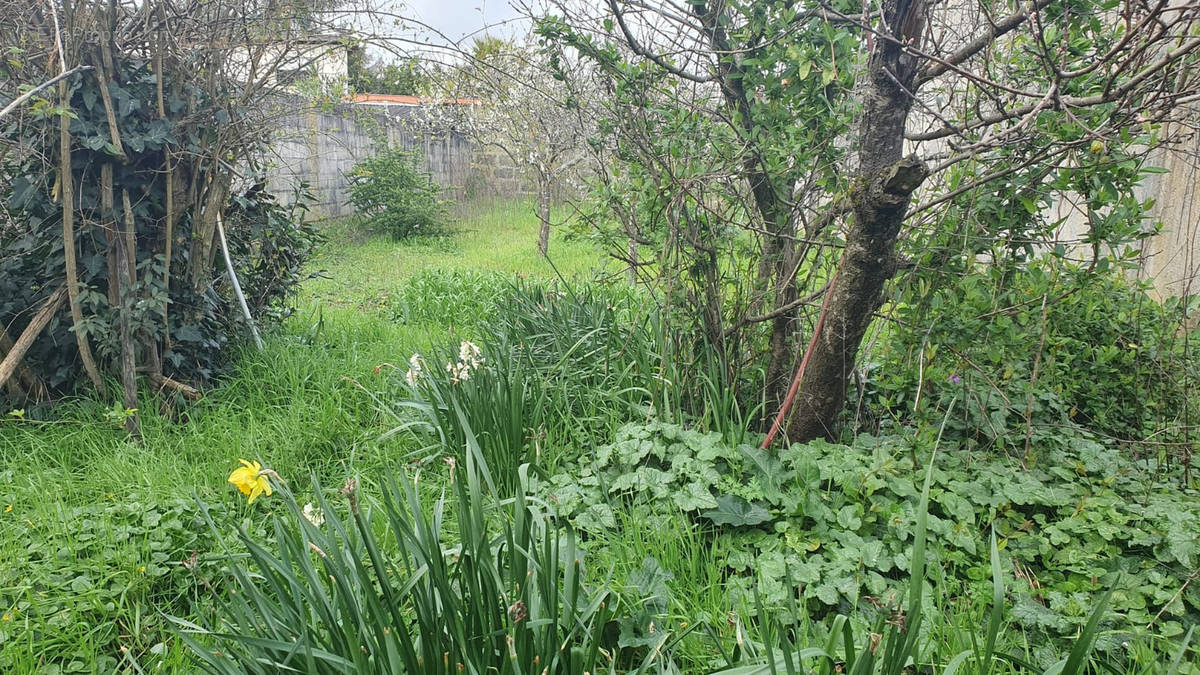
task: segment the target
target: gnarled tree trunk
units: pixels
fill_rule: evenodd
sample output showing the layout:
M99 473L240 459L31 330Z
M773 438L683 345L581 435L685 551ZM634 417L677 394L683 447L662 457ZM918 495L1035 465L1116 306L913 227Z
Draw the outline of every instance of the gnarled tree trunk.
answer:
M873 316L883 302L883 287L896 271L895 243L913 194L928 175L928 170L916 156L903 157L904 130L913 101L914 83L920 61L905 45L918 44L923 31L926 8L924 0L883 0L884 25L889 35L879 35L869 60L862 94L863 110L859 130L859 173L850 196L853 217L846 235L846 245L827 304L826 319L813 349L788 430L789 441L800 442L833 435L845 400L848 379L856 363L859 347Z

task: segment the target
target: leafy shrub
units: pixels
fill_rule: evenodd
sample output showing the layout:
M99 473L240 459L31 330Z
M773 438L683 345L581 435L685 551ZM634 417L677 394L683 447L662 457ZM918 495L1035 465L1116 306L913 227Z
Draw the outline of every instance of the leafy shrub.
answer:
M108 277L115 260L114 240L96 227L114 217L125 220L121 194L130 194L135 277L129 290L131 319L139 354L151 345L163 346L164 375L200 384L228 370L230 355L229 345L246 334L243 319L232 306L229 285L210 281L225 276L224 261L211 247L211 231L200 232L197 193L177 186L219 185L232 178L221 163L210 162L207 142L215 137L215 119L246 116L250 110L228 110L228 98L214 99L191 85L191 72L168 72L174 97L165 119L155 112L162 84L149 61L117 58L119 74L106 85L119 103L111 119L91 73L79 73L68 79L75 214L74 242L83 319L76 327L64 311L51 322L24 357L29 368L44 380L53 396L70 394L85 377L74 331L86 332L102 374L117 372L119 347L117 283ZM63 283L66 264L60 182L57 167L60 119L57 106L45 106L0 130L4 146L23 148L0 156L0 173L6 188L0 209L0 320L14 338L25 328L34 308ZM284 314L282 304L303 276L298 272L313 249L312 229L297 222L303 207L283 207L261 188L242 190L235 182L226 224L234 259L262 319L273 320ZM172 235L167 245L167 187L164 170L164 150L176 158ZM108 211L100 189L102 166L114 167L111 178L116 212ZM116 124L126 154L116 163L109 124ZM213 267L198 266L189 274L195 260L210 261ZM166 278L169 250L171 279ZM247 151L255 139L246 137Z
M910 444L895 438L860 437L854 447L816 442L775 455L750 446L729 446L715 433L704 434L670 424L654 423L623 426L612 443L598 448L577 467L557 473L542 486L542 496L592 538L616 535L617 512L654 523L680 511L711 528L711 543L731 574L726 584L733 603L754 607L759 599L772 613L785 610L795 592L799 616L821 617L835 612L870 611L899 597L911 563L919 490L913 475ZM1077 435L1068 448L1053 453L1040 465L1018 473L1002 461L947 452L933 469L928 520L932 559L944 596L979 595L988 591L980 582L991 577L982 529L995 528L1000 549L1023 571L1022 582L1011 587L1012 618L1031 633L1065 638L1083 626L1102 589L1114 590L1107 626L1127 637L1153 621L1169 636L1200 619L1200 592L1186 582L1200 559L1193 531L1200 526L1200 493L1141 481L1136 467L1117 451Z
M229 242L233 257L240 262L238 273L252 316L259 320L266 318L277 321L292 314L287 302L293 298L301 283L314 275L305 270L305 265L325 239L317 226L305 218L312 199L305 186L300 186L289 203L282 204L259 184L241 195L231 197L232 207L228 219L231 224Z
M899 322L891 327L868 370L864 406L885 416L909 417L919 389L925 403L914 418L926 422L954 396L964 403L948 428L953 435L990 449L1024 452L1027 434L1034 451L1056 443L1061 425L1079 424L1103 436L1140 442L1150 437L1167 442L1180 440L1176 432L1199 413L1190 391L1200 379L1200 367L1182 335L1186 301L1174 299L1161 304L1117 269L1104 272L1082 268L1065 268L1048 259L1015 269L985 267L968 271L954 283L922 297L917 289L895 308Z
M450 468L452 486L426 511L421 503L415 477L385 480L378 500L370 499L351 481L343 489L345 504L319 499L320 524L313 523L286 489L281 489L289 514L274 519L275 551L242 536L251 557L244 563L231 560L230 575L237 592L220 599L221 610L206 629L181 620L184 637L208 672L233 674L296 671L308 673L572 673L599 672L606 622L618 606L618 598L588 585L582 555L569 528L548 522L537 502L522 496L505 502L489 497L481 482L488 475L474 440L470 438L466 461ZM527 467L520 470L523 484L528 486Z
M397 240L437 234L444 229L445 203L438 198L441 190L429 173L421 170L415 154L398 149L392 149L356 164L347 176L350 181L350 201L369 227L388 234Z

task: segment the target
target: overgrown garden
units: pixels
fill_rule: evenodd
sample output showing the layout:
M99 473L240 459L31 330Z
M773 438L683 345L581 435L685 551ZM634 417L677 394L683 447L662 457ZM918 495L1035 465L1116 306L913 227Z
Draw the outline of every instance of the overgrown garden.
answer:
M1197 409L1196 295L1164 298L1137 274L1143 243L1164 227L1143 192L1165 151L1186 140L1200 9L1187 2L880 3L692 2L681 5L551 3L528 43L490 44L443 79L444 94L496 95L505 104L479 114L471 133L516 133L496 113L512 106L573 142L523 145L534 200L447 204L413 155L381 152L347 176L359 216L315 228L269 194L258 171L281 100L267 76L279 55L248 37L311 27L329 7L268 4L246 13L224 3L47 4L24 16L3 72L38 95L0 122L7 199L0 234L5 415L0 424L0 672L429 673L1200 673L1200 496L1193 456ZM566 165L576 192L554 210L574 215L552 227L548 202Z

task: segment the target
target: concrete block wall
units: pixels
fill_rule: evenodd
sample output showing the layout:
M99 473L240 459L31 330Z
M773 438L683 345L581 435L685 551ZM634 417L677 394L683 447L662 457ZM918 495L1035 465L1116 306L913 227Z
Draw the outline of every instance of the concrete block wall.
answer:
M268 189L282 200L291 200L294 187L303 181L316 198L309 217L316 219L335 218L352 214L346 176L355 164L391 146L420 151L423 167L446 192L447 198L459 200L481 197L518 195L531 192L523 174L501 149L479 146L463 133L452 128L431 128L424 123L421 108L405 105L364 105L346 104L330 110L305 109L283 117L268 154Z

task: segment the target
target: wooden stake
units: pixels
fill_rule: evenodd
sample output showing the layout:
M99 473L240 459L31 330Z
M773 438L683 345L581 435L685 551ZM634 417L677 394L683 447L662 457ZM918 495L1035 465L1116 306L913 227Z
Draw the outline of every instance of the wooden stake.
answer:
M171 271L173 248L175 205L174 200L174 174L169 146L164 146L165 183L165 222L164 245L164 284L167 297L170 293ZM155 68L157 96L157 111L160 119L166 119L164 92L163 38L160 28L156 36ZM171 344L168 313L169 309L169 298L163 304L163 355L171 349ZM156 7L161 27L165 24L164 3L160 1ZM161 375L161 359L158 365L158 371Z
M118 308L119 336L121 351L121 373L125 409L133 411L126 418L125 424L127 432L134 437L140 437L140 422L136 411L138 407L136 376L136 360L134 338L131 325L131 314L134 300L132 290L133 283L130 272L130 262L132 253L128 247L128 233L134 226L133 215L127 190L122 190L122 199L125 210L124 228L117 224L116 248L117 252L118 294L120 301Z
M93 356L84 326L82 311L79 301L79 290L74 229L74 185L71 152L70 117L64 113L60 117L60 180L62 204L62 221L66 284L76 343L87 375L95 387L103 396L106 392L104 384ZM65 109L69 105L66 82L61 82L58 88L60 103Z

